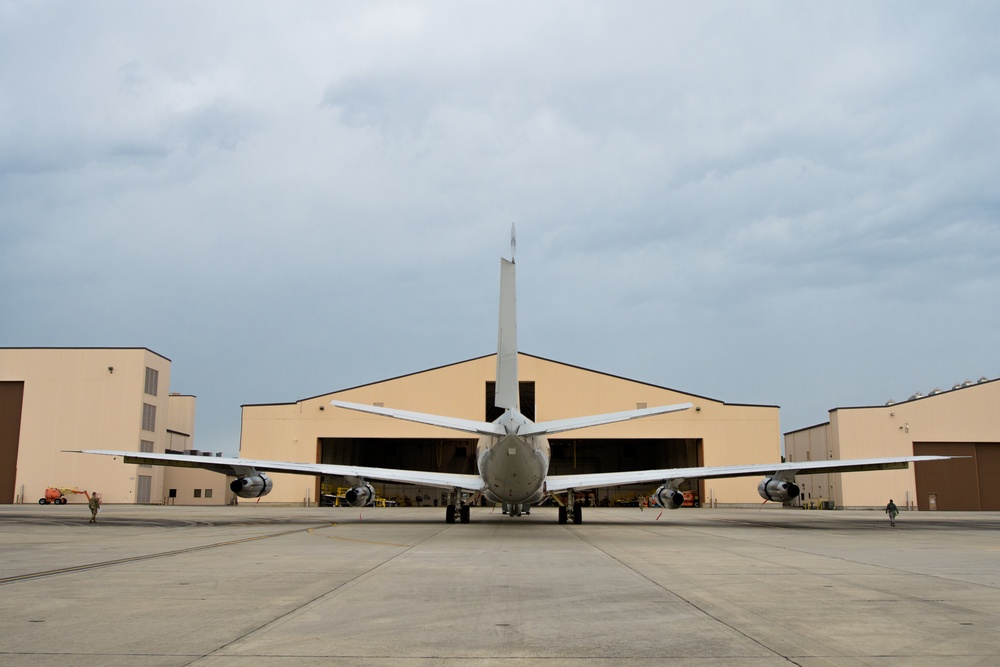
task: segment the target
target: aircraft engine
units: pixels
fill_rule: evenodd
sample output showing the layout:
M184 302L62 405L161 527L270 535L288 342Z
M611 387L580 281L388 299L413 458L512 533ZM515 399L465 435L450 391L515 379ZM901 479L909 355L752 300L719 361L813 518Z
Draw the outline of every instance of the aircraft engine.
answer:
M764 478L758 486L758 493L763 499L775 502L787 502L799 496L800 490L798 486L793 482L772 478Z
M255 474L239 477L230 484L230 489L238 496L242 498L259 498L269 494L273 487L273 481L264 473L255 473Z
M668 488L665 484L655 491L654 496L661 507L669 509L676 509L682 506L684 501L684 496L682 492Z
M375 499L375 491L372 485L368 483L363 483L357 486L352 487L347 491L344 497L346 502L353 507L364 507L373 504Z

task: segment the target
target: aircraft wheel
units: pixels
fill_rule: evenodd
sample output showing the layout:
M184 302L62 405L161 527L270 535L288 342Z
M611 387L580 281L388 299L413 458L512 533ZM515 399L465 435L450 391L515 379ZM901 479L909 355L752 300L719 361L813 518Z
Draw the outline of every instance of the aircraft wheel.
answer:
M578 506L574 508L573 519L573 523L578 525L582 523L582 514L581 507Z
M451 524L455 523L455 505L448 505L446 509L446 523Z
M460 517L461 523L466 524L470 522L470 512L471 508L467 505L463 505L460 509Z
M564 506L559 506L558 511L558 524L566 524L568 521L567 508Z

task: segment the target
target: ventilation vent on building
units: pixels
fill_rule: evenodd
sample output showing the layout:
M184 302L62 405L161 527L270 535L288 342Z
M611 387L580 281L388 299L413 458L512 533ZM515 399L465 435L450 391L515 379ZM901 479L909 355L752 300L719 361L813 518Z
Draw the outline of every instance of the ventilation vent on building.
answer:
M895 404L895 401L892 399L890 399L885 402L885 406L890 406Z
M923 396L925 395L918 391L914 394L909 397L908 400L914 400L925 397Z
M933 388L929 393L930 396L937 395L943 393L943 391L939 388Z
M977 383L982 383L990 381L985 376L981 376L983 377L980 377Z

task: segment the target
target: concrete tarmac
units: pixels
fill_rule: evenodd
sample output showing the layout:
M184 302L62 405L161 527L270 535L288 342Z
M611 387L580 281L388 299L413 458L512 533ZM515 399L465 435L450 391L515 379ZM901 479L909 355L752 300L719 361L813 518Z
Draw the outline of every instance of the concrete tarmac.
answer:
M554 508L536 508L529 517L511 518L488 508L474 508L470 524L445 524L441 508L346 509L327 508L105 506L95 526L84 506L0 506L0 665L197 665L201 667L264 665L518 665L778 665L1000 665L1000 513L903 512L894 529L880 512L680 509L657 518L659 510L585 508L583 525L558 525Z

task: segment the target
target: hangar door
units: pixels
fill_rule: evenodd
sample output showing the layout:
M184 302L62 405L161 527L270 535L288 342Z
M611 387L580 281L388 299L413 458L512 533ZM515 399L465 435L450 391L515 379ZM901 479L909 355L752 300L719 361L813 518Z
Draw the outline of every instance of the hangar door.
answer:
M915 463L915 477L919 510L964 511L1000 511L1000 485L994 484L1000 473L1000 443L914 443L914 455L936 455L965 456L970 458L936 462Z
M0 383L0 503L13 503L15 499L15 489L21 419L24 390L24 382L18 381L5 381Z
M569 474L615 472L638 470L655 470L671 468L697 467L703 465L703 439L566 439L552 438L548 441L551 448L550 475ZM599 493L599 497L607 497L610 502L651 493L658 483L646 483L607 488ZM679 490L693 493L693 501L700 503L704 495L704 484L699 481L687 480L679 486Z
M318 461L322 463L471 474L477 473L475 457L476 439L465 438L445 439L401 438L396 439L378 438L320 438L318 445ZM440 496L440 490L424 489L422 494L420 488L398 483L388 483L372 481L378 495L389 498L419 496L429 498ZM335 493L338 488L349 486L354 482L340 477L323 476L317 479L317 499Z

